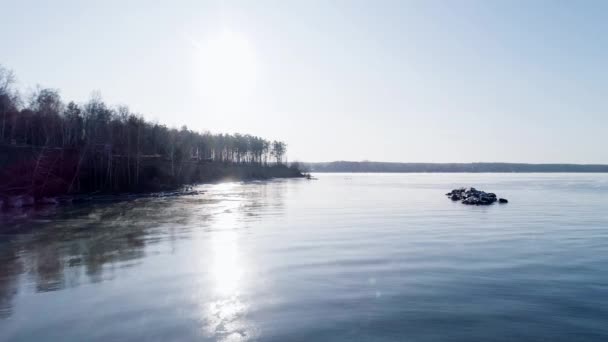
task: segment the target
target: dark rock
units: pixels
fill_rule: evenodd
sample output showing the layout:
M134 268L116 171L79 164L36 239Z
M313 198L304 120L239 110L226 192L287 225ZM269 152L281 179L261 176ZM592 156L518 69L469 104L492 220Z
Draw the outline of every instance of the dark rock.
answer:
M508 203L508 200L503 198L501 198L497 201L499 201L499 203Z
M470 196L462 200L462 203L465 204L472 205L476 205L480 204L480 200L478 197Z
M467 188L461 188L455 189L445 194L453 201L461 201L461 203L469 205L489 205L494 203L498 201L501 203L507 203L506 199L498 199L495 193L487 193L483 191L477 189L473 187Z

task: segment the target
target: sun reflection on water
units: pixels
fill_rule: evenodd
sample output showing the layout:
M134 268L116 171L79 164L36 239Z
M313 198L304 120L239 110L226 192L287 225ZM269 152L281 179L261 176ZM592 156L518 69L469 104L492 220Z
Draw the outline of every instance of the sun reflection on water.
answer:
M245 318L248 312L248 305L243 299L242 292L246 283L244 275L245 259L241 253L239 242L241 235L239 228L242 223L238 216L242 214L239 209L244 199L232 196L236 184L223 184L214 188L224 199L220 204L219 213L214 216L211 234L207 244L209 258L201 261L210 279L212 299L203 304L204 328L205 334L219 341L246 341L256 336L256 327Z
M228 231L224 232L216 232L213 237L211 244L213 259L211 265L211 272L215 285L215 291L221 295L231 295L238 294L239 288L239 284L242 279L242 270L238 253L237 236L238 233L234 231Z

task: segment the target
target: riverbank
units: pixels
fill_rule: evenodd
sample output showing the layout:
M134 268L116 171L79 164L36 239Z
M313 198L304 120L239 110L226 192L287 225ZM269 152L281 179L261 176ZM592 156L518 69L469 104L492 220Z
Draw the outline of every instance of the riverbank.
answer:
M114 157L108 160L103 154L91 154L85 160L83 150L56 148L43 148L27 146L0 146L0 208L14 208L38 205L49 205L94 196L107 196L131 194L169 193L179 191L192 184L232 181L262 180L274 178L296 178L304 176L296 166L289 167L283 164L238 163L191 159L178 162L158 156L142 156L131 158Z

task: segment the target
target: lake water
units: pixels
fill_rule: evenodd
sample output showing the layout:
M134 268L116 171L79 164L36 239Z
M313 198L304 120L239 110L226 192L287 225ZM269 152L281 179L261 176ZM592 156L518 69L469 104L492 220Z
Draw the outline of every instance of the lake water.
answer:
M318 174L315 182L302 179L204 185L205 194L170 198L148 198L125 202L50 208L38 211L3 213L0 241L0 341L416 341L608 341L608 174ZM471 185L509 199L510 204L475 207L452 202L443 195L452 188Z

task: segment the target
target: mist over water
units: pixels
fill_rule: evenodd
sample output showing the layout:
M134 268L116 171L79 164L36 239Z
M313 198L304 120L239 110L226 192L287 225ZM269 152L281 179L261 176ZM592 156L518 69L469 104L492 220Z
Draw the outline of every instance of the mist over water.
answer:
M514 340L595 341L608 340L608 174L318 174L316 182L300 179L203 185L204 194L172 198L148 198L125 202L49 208L40 211L3 213L0 223L0 341L202 340L207 341L439 341L510 341ZM509 204L483 207L467 206L448 200L443 193L460 186L473 186L509 199Z

